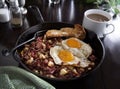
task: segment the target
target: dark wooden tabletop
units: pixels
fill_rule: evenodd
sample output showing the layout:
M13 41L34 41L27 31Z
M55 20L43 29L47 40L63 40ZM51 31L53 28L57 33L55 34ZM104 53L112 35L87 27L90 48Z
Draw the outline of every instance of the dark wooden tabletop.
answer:
M120 89L120 24L119 26L120 21L120 17L118 16L111 22L113 23L115 27L115 31L112 33L106 36L105 38L101 39L104 45L105 49L105 58L101 66L93 73L86 77L82 79L71 82L58 83L54 84L53 85L58 89ZM31 5L35 5L38 6L40 10L45 21L46 22L65 22L75 24L75 23L82 24L83 16L84 11L88 9L93 8L93 5L91 4L83 4L78 0L61 0L61 3L57 5L49 4L48 4L47 0L26 0L26 8ZM12 29L10 24L9 22L5 23L0 23L0 66L16 66L20 65L16 62L12 56L13 55L9 55L8 57L3 56L1 52L3 49L8 48L6 49L11 49L14 47L17 40L21 33L23 32L32 26L38 24L38 23L34 17L30 15L29 10L26 16L25 14L24 21L24 23L22 28L16 29Z

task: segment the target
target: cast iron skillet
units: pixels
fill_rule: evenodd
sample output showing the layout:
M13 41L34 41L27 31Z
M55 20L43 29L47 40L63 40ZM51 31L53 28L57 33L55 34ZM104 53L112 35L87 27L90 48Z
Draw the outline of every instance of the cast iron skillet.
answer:
M82 78L83 77L84 77L92 72L93 72L100 66L104 59L105 54L105 50L103 45L101 41L95 33L90 31L86 30L86 39L85 37L84 41L90 44L95 51L95 55L97 58L97 60L95 62L96 64L94 68L90 71L86 73L81 76L76 78L66 79L65 80L63 79L50 78L39 75L38 76L49 81L49 80L52 81L50 80L57 81L68 81ZM40 36L44 35L47 30L52 29L59 29L65 27L74 27L74 24L65 23L59 22L43 22L30 28L20 35L16 43L16 46L32 38L33 38L34 34L39 31L42 31L39 33L39 37ZM23 45L19 47L14 50L12 54L14 55L12 56L16 59L15 60L19 61L17 62L21 64L19 65L22 65L22 67L29 71L33 73L21 60L21 56L20 58L19 53L22 49L24 45Z

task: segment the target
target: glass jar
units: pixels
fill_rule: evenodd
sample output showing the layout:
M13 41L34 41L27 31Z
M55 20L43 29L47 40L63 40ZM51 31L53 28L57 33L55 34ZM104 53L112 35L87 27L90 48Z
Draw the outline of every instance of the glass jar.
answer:
M11 25L13 28L17 28L22 26L23 25L23 21L22 14L21 10L18 4L18 1L16 0L11 0L10 4L11 18ZM17 1L17 2L16 3L16 1Z

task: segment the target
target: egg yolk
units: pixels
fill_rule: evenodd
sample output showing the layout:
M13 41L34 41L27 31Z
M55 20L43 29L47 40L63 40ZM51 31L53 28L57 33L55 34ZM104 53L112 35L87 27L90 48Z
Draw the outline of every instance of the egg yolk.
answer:
M77 40L74 38L69 38L66 42L66 43L69 47L76 48L80 48L82 44Z
M74 58L73 54L69 51L67 50L60 50L58 54L58 57L64 62L69 62L73 60Z

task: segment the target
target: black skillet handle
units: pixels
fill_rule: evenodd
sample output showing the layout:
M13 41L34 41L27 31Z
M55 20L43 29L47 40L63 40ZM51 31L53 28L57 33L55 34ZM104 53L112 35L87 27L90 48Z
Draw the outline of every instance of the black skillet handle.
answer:
M42 24L44 21L43 17L41 13L41 12L37 6L29 6L28 9L31 14L33 17L30 17L32 18L30 19L35 18L36 22L37 20L36 24Z

